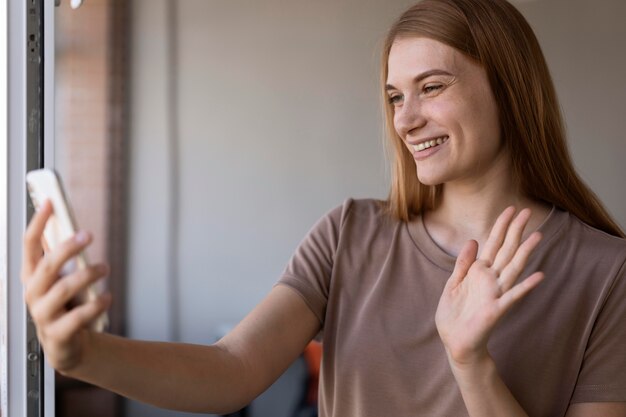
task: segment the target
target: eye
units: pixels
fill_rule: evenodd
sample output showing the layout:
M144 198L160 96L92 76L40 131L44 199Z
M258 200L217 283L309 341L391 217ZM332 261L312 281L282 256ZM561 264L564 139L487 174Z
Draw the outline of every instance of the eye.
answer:
M432 94L442 89L444 85L440 84L428 84L423 87L423 93L426 94Z
M399 94L393 94L388 97L388 102L392 105L397 105L401 103L403 99L403 95Z

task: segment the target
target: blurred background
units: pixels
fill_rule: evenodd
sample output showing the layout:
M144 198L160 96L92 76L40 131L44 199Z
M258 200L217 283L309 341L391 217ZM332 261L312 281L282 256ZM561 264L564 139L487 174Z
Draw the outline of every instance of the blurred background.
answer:
M382 112L378 93L380 48L388 25L414 0L86 0L82 7L73 11L66 0L56 11L56 163L76 209L77 223L97 236L88 254L92 260L107 260L113 268L108 284L114 294L111 332L135 338L208 344L223 335L266 295L280 275L297 244L319 217L348 197L386 197L389 175L383 147ZM626 223L626 163L626 121L622 101L626 94L626 56L624 52L626 4L623 0L529 0L514 2L531 23L541 43L558 90L577 169L623 227ZM57 416L181 416L186 414L160 410L120 398L84 384L57 377ZM286 377L303 383L302 389L281 381L246 411L248 416L292 417L308 381L308 361L294 364Z

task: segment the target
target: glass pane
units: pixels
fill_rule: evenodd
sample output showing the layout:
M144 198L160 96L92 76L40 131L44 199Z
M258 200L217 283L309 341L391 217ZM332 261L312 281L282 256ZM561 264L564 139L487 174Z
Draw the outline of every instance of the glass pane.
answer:
M95 237L87 252L88 260L92 263L111 261L108 251L111 227L110 212L113 196L110 192L110 166L112 137L111 116L114 109L111 105L111 52L108 48L108 40L111 35L109 26L112 7L112 1L87 1L79 9L72 9L70 1L62 1L55 11L56 68L55 97L55 168L63 179L64 187L74 210L75 219L79 228L90 231ZM121 403L119 397L109 392L57 375L56 380L56 412L59 417L94 415L110 417L118 416ZM119 325L114 324L109 331L119 333Z
M56 166L64 177L80 226L93 232L97 240L88 253L93 261L106 260L118 267L111 279L119 318L117 330L133 338L210 344L251 310L270 290L300 240L320 216L349 197L386 198L389 178L381 141L378 52L388 24L415 0L316 2L308 0L217 1L195 0L87 0L79 10L71 10L66 2L57 11L57 141ZM575 11L566 0L550 2L520 2L519 7L537 29L559 88L575 157L621 223L626 225L626 206L614 178L624 178L624 164L599 162L589 155L599 152L612 162L626 153L618 110L620 88L608 91L588 82L584 63L600 61L598 57L573 66L581 49L570 48L576 22L586 22L584 9ZM66 381L59 383L62 409L88 407L92 397L73 395L75 385ZM578 114L597 115L610 145L598 150L595 142L582 139L594 136ZM624 61L612 58L595 70L617 87L625 70ZM128 416L184 415L128 401L122 405ZM620 51L619 38L595 29L585 45L588 51L607 43ZM572 28L556 28L544 19L564 7L573 12ZM585 97L595 97L593 107L573 93L587 87ZM612 101L602 101L602 94L616 93ZM611 12L603 12L605 21L611 21Z

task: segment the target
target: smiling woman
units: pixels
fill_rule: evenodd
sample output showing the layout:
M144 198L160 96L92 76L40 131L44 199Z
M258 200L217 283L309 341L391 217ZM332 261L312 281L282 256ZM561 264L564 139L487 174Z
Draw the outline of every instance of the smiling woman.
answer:
M489 176L502 175L508 167L510 158L500 138L500 129L497 106L484 69L476 62L451 47L429 38L416 37L396 40L389 52L387 90L394 108L393 124L397 133L414 157L419 181L423 184L432 186L445 183L449 187L467 180L476 181L478 177L483 177L480 181L488 181Z
M429 55L429 62L446 66L461 65L458 71L475 68L474 74L480 74L482 86L474 89L488 95L486 103L495 101L498 133L510 159L510 177L521 192L568 210L587 223L613 234L625 236L594 195L576 174L567 149L561 115L551 77L537 39L523 16L510 4L499 1L488 7L478 2L423 1L405 13L391 30L384 47L382 66L382 77L385 82L391 76L395 57L391 53L406 43L405 38L412 39L413 48L420 48L415 38L436 40L448 46L434 51L422 51L422 55ZM434 208L441 193L441 188L415 183L413 156L406 152L402 130L403 120L396 121L400 115L390 104L386 109L388 135L395 151L393 188L390 202L393 213L402 219L407 220L411 213L419 213L424 208ZM413 59L416 64L419 56L408 51L397 58ZM419 66L404 61L405 68L415 71L425 63L419 60ZM485 113L478 112L471 117L484 123ZM477 7L481 11L471 12L470 7ZM385 97L389 89L388 83L385 88ZM397 99L391 96L394 106Z
M225 413L242 408L272 384L315 336L323 340L319 393L320 417L426 416L431 417L566 417L626 415L626 304L626 241L621 230L586 185L578 178L568 155L554 87L537 40L523 16L505 0L425 0L407 10L391 25L382 52L382 86L389 143L394 147L392 186L387 200L348 199L319 220L301 242L269 295L223 338L212 345L138 341L89 331L89 325L110 303L108 296L68 310L67 300L103 275L106 268L93 268L83 274L57 276L62 264L87 246L92 239L70 239L54 253L41 257L41 233L51 213L47 205L34 217L24 237L25 260L22 272L26 298L49 362L61 373L157 406L187 411ZM261 152L241 152L243 140L257 141L256 128L263 125L255 113L243 118L239 110L251 96L237 96L222 114L231 118L228 128L241 132L236 144L237 169L264 156ZM250 89L237 57L261 62L261 56L222 46L220 39L214 50L235 81ZM281 61L279 78L270 88L302 86L303 72L289 60ZM297 144L295 173L307 162L308 130L299 129L281 147ZM252 217L260 224L258 208L250 217L252 192L246 192L240 224ZM315 113L298 108L298 114L310 125ZM290 114L284 106L280 121L286 124ZM354 129L362 125L354 121L349 132L362 141ZM305 178L298 178L298 188L308 190ZM191 12L191 22L208 25ZM212 248L201 247L200 254L212 252ZM341 70L333 65L333 77Z

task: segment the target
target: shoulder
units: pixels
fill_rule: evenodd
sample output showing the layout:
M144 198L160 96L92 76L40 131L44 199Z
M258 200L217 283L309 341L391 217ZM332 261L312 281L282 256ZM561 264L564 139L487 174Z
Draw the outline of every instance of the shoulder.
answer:
M367 234L368 231L376 233L383 229L393 229L398 225L399 221L393 218L385 201L376 199L360 199L348 198L343 203L341 207L343 228L354 231L360 234Z
M546 243L546 249L558 259L571 262L580 269L587 270L593 275L600 274L612 277L623 275L626 268L626 239L614 236L588 225L570 213L556 209L546 223L544 239Z
M374 199L360 199L348 198L340 205L335 207L324 215L313 228L311 232L315 234L321 233L337 244L344 242L351 245L358 244L374 239L378 240L393 233L399 224L388 212L385 201Z
M391 219L391 217L387 212L385 201L376 199L361 199L347 198L341 205L337 206L328 212L323 218L331 218L335 224L344 225L353 222L370 222L377 223Z
M601 258L607 258L617 260L626 261L626 239L611 235L601 230L595 228L585 223L570 213L568 213L567 224L565 230L569 237L570 243L579 247L579 250L594 257Z

